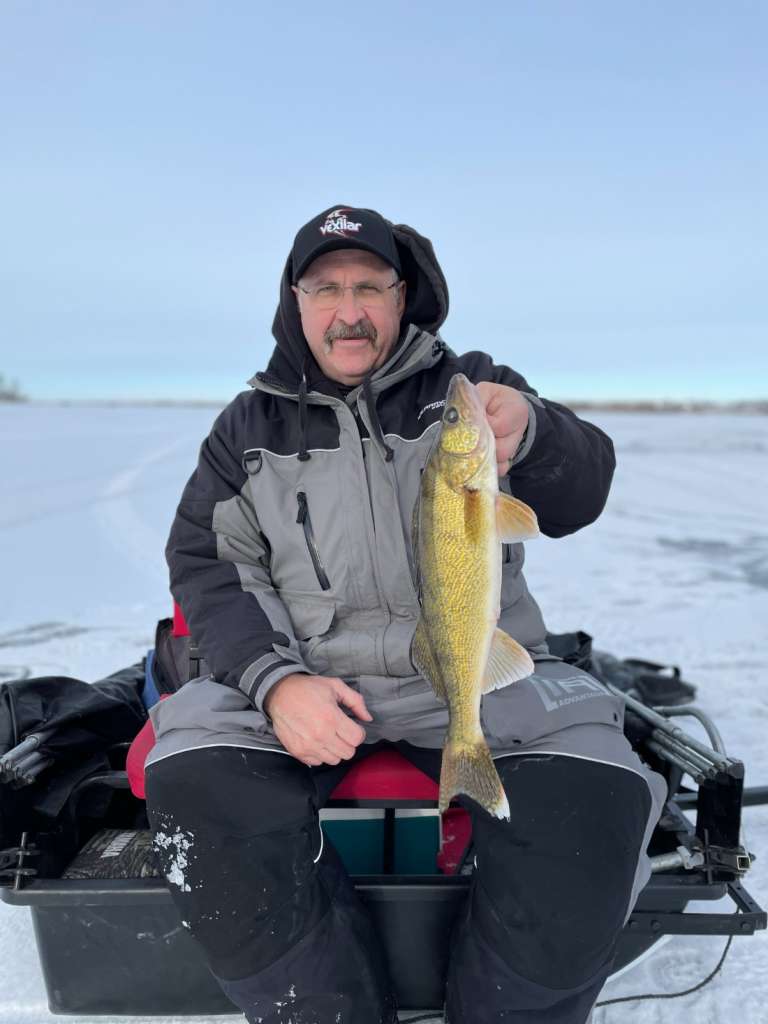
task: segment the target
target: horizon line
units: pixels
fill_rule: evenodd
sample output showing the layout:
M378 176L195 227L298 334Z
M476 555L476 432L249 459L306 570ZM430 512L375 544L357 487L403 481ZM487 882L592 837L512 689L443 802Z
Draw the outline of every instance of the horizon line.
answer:
M717 399L696 397L678 398L649 398L645 397L625 398L569 398L545 396L550 400L569 407L625 411L692 411L723 410L768 413L768 397L729 399ZM0 405L65 405L121 407L210 407L223 408L233 399L201 398L171 398L105 397L95 398L77 397L38 398L22 396L18 397L0 397Z

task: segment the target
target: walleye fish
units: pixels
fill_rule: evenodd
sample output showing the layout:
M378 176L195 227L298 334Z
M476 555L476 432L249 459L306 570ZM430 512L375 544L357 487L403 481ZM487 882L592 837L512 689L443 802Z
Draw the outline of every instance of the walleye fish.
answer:
M534 538L539 533L536 515L526 504L499 491L494 437L475 386L461 373L450 380L442 423L422 475L420 493L413 515L413 545L417 568L422 611L411 648L414 664L449 708L449 728L443 751L439 804L441 813L456 794L465 793L494 816L509 819L509 806L480 725L480 696L528 676L534 671L533 661L525 649L497 626L500 611L502 543Z

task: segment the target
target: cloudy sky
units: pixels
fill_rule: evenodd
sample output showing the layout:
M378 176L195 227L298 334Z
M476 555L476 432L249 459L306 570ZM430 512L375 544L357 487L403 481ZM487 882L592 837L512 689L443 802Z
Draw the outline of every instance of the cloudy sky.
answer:
M452 290L444 337L458 352L480 347L522 372L540 393L559 398L768 397L768 64L768 6L759 2L581 2L310 4L298 0L287 6L235 0L118 3L2 0L0 14L0 368L34 398L148 397L229 399L268 358L279 274L296 229L330 204L372 206L394 221L408 222L432 239Z

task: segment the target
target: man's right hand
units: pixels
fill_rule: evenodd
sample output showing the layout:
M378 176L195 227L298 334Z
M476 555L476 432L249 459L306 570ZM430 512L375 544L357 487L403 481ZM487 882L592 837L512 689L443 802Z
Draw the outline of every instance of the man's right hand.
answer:
M365 730L344 713L340 705L349 708L357 718L367 721L373 720L361 695L338 678L295 673L284 677L270 689L264 702L264 710L271 718L275 734L288 752L309 766L324 764L336 765L353 757L356 749L365 738Z

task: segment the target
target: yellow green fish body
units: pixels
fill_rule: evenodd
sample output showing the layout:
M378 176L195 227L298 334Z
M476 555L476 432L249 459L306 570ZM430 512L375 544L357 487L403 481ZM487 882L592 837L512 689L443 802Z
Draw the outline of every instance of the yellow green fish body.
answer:
M480 726L481 694L524 678L534 670L530 654L497 626L500 610L501 570L501 544L538 535L536 516L525 504L499 492L494 438L476 388L460 373L450 381L443 421L422 476L419 500L414 513L414 547L418 570L422 613L414 639L413 662L449 707L449 727L443 755L440 789L440 811L444 810L454 795L465 793L496 817L509 817L508 803Z

